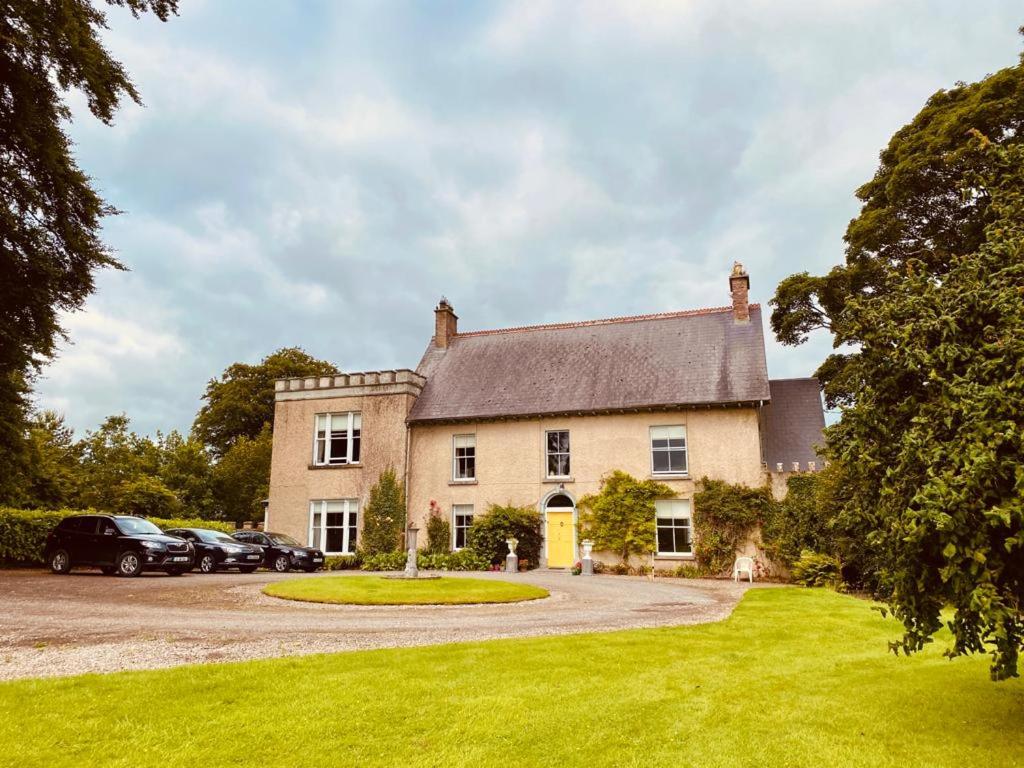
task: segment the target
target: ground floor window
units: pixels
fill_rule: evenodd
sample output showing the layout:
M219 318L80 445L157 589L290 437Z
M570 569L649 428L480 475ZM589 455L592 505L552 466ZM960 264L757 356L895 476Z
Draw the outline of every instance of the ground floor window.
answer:
M453 535L453 549L458 550L464 548L467 544L468 532L473 520L473 505L453 505L452 509L453 513L453 523L452 527Z
M692 554L692 539L691 506L689 500L682 499L656 500L657 550L658 555L687 555Z
M327 554L355 554L357 540L357 523L358 503L357 499L342 499L338 500L320 500L312 501L310 507L310 518L309 541L310 546L321 549Z

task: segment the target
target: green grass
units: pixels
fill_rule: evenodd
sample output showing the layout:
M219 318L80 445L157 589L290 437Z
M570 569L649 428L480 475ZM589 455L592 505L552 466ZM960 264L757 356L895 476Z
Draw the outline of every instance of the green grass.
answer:
M834 766L1009 767L1024 764L1024 683L990 683L985 658L945 660L938 647L911 658L888 655L885 644L899 629L859 600L820 590L777 589L749 591L730 619L712 625L364 652L54 680L24 681L0 685L0 736L5 764L21 768L73 766L290 766L310 764L348 766L699 766L703 768Z
M493 580L466 578L447 578L414 580L392 579L379 576L339 576L329 577L291 579L270 584L262 592L273 597L310 602L364 605L443 605L516 602L549 597L549 591L532 585Z

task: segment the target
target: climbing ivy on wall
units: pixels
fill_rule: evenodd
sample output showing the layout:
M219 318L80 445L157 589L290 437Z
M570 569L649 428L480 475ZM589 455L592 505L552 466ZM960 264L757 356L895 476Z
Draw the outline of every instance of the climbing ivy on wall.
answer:
M762 523L775 503L769 487L751 488L705 477L700 480L694 499L693 520L695 539L695 555L700 569L711 574L718 574L731 569L739 548Z

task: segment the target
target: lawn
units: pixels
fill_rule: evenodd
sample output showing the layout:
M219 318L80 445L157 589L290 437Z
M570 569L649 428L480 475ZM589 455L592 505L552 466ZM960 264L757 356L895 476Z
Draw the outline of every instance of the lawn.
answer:
M889 655L885 645L898 629L859 600L819 590L779 589L749 591L730 619L713 625L376 651L55 680L23 681L0 685L0 739L6 764L21 768L69 766L289 766L309 764L349 766L699 766L703 768L830 766L952 767L1021 765L1024 761L1024 683L990 683L985 658L945 660L937 647L911 659Z
M467 578L447 578L410 580L389 578L378 576L336 576L292 579L271 584L264 588L264 593L271 596L300 601L363 605L400 605L404 604L425 605L432 604L443 605L517 602L548 597L549 591L536 586L505 581Z

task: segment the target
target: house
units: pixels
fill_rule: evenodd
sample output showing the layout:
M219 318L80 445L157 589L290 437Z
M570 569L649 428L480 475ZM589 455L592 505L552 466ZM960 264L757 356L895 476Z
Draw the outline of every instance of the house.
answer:
M577 560L576 501L600 488L602 475L619 468L639 478L656 478L674 489L675 498L657 502L657 567L667 568L693 557L691 517L696 480L705 476L759 487L774 474L812 470L824 423L820 395L815 379L769 381L760 306L748 303L749 277L738 263L729 277L731 306L579 322L460 332L454 308L443 298L435 310L434 333L417 368L277 381L272 465L267 525L334 554L354 553L359 540L362 508L382 470L393 467L405 481L408 519L423 529L432 501L450 516L453 548L464 546L468 525L492 503L530 505L542 512L545 543L541 566L569 567Z

